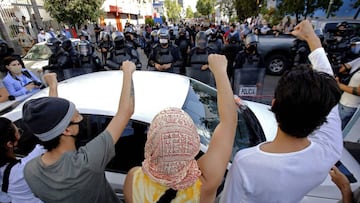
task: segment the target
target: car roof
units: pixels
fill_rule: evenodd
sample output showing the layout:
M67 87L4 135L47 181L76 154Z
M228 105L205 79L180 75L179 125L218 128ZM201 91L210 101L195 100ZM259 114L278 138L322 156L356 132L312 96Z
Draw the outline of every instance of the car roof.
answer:
M117 112L122 84L123 71L114 70L110 71L96 72L76 77L60 82L58 86L59 97L65 98L73 102L81 113L86 114L95 114L113 116ZM167 73L151 71L136 71L133 75L135 95L135 111L132 118L144 122L150 123L152 119L158 112L167 107L176 107L181 108L184 103L188 92L190 81L187 77L179 75ZM14 121L21 118L22 103L12 111L3 115ZM33 95L27 100L47 96L50 89L46 88Z

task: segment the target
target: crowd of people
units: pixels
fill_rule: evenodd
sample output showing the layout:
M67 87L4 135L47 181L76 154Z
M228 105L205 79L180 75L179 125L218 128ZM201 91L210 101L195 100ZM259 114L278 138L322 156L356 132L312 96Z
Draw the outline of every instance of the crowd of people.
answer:
M0 169L3 187L7 184L6 188L0 192L0 202L120 202L104 175L105 167L115 154L114 146L121 136L134 110L135 98L132 76L134 72L144 69L137 49L142 48L148 59L145 69L187 75L216 88L220 121L215 130L208 150L202 157L196 160L200 145L199 137L193 121L183 110L175 108L164 109L155 116L148 130L143 164L129 170L125 181L124 194L126 202L214 202L228 165L232 150L237 122L237 107L233 97L237 92L238 70L248 66L263 68L263 61L257 52L257 32L267 34L272 31L266 24L257 27L245 22L239 26L232 24L228 28L224 25L217 26L209 24L197 25L180 24L175 26L159 25L152 27L146 25L138 32L133 25L127 24L123 32L95 27L95 39L91 39L85 26L77 36L81 39L75 47L66 31L54 37L48 32L41 33L38 40L45 41L52 53L47 66L43 67L44 78L38 78L24 66L20 57L4 41L0 41L1 69L7 73L0 85L0 101L21 95L34 93L46 85L50 87L49 96L28 101L23 106L23 122L41 142L27 157L17 159L14 152L22 131L8 119L0 117L0 154ZM281 28L307 43L311 51L309 58L312 65L299 65L282 76L276 88L271 108L278 124L275 139L237 152L226 178L224 189L218 198L218 202L298 202L311 190L321 184L329 173L344 196L344 203L351 197L348 184L334 165L340 159L343 147L342 130L360 104L360 82L359 59L343 64L340 72L350 72L351 78L349 84L343 84L336 78L319 38L315 33L310 22L306 20L294 27L288 22ZM58 97L57 86L58 81L95 71L118 70L123 70L123 83L117 112L103 133L82 147L76 148L75 143L82 117L72 102ZM35 42L19 39L24 52Z

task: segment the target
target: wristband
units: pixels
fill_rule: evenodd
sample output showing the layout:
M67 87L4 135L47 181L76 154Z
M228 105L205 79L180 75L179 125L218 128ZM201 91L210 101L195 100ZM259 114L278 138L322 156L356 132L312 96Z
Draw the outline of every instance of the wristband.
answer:
M352 94L358 96L359 96L357 91L357 87L353 87L352 90Z

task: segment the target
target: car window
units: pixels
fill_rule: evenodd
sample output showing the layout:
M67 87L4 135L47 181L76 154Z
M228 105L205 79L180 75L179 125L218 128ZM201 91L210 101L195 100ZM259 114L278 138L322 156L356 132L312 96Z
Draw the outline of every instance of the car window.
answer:
M219 116L217 107L216 90L213 89L207 86L205 86L196 81L191 79L190 84L189 91L185 102L183 106L183 110L187 112L194 121L197 127L200 138L201 143L208 146L212 135L215 128L219 122ZM257 144L266 140L265 135L261 126L259 122L253 112L246 106L242 106L242 107L238 109L238 122L234 144L233 149L232 160L236 153L238 151L242 149L257 145Z
M49 48L44 44L40 44L42 45L34 45L25 56L24 59L31 60L46 60L50 58L52 52L51 52L50 48Z
M140 166L144 158L144 148L147 134L148 124L133 120L130 120L123 133L122 137L118 141L115 146L116 155L109 163L105 170L125 173L134 166ZM83 116L83 121L80 126L80 130L77 139L76 144L77 148L83 146L102 132L103 132L112 118L111 116L95 115L82 114ZM24 132L18 144L18 148L16 150L16 154L21 157L26 156L34 147L39 141L23 124L22 120L19 120L14 123L19 127L24 130Z

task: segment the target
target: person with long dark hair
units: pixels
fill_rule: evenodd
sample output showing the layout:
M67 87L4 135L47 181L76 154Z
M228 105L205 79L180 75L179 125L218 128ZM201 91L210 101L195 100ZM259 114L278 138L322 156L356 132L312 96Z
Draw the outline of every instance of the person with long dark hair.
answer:
M25 202L30 203L42 203L42 201L36 197L34 195L25 180L23 172L26 164L31 160L36 157L42 154L46 151L41 145L36 145L34 149L26 156L20 159L17 158L15 154L15 150L18 145L20 138L21 138L22 130L15 125L12 121L4 117L0 117L0 183L1 187L0 196L0 202L4 202L21 203ZM49 74L45 74L44 78L50 89L49 94L51 96L57 92L56 85L57 87L56 74L52 73L47 73Z

